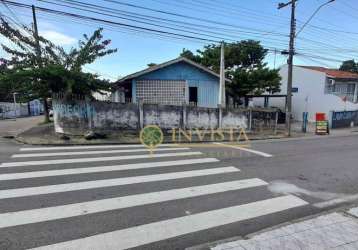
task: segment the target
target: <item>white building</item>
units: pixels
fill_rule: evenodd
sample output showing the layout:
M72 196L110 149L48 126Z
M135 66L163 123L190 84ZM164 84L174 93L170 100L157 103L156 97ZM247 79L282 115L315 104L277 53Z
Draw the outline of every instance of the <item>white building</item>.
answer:
M293 86L292 109L294 120L302 121L302 115L306 110L309 114L309 121L315 121L315 113L326 113L327 120L328 119L330 111L358 110L358 74L338 70L312 66L293 66ZM282 78L281 93L276 94L287 94L287 74L288 69L287 64L281 67L279 72ZM278 107L285 111L285 103L284 99L271 98L270 101L269 106ZM263 105L257 100L255 100L255 105Z

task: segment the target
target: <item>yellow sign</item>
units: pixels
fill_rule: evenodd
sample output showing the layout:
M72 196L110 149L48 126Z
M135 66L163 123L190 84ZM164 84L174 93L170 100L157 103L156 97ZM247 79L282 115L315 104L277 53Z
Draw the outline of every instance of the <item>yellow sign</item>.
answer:
M162 130L157 126L155 125L146 125L140 132L140 139L141 143L149 149L151 153L152 153L155 148L159 145L162 144L164 138Z

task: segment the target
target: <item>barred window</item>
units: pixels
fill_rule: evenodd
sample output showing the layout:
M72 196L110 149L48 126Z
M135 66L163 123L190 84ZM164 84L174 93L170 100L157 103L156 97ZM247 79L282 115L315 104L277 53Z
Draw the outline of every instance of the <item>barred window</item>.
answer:
M177 105L182 105L183 101L184 103L186 99L185 91L186 92L186 81L168 80L140 80L142 81L137 81L136 86L136 94L137 98L142 99L144 103L158 104Z

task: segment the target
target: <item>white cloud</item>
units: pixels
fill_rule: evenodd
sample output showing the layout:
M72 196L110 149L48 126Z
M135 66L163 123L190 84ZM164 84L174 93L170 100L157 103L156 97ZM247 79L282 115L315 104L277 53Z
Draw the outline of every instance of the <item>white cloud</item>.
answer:
M55 31L47 30L48 31L44 31L40 32L40 35L56 44L61 46L66 45L70 45L74 44L77 40L77 39Z

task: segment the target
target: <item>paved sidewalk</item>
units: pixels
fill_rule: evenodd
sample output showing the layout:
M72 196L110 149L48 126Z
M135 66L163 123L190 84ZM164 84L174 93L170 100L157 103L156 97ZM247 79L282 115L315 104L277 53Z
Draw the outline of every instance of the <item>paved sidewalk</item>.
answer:
M322 250L330 249L343 250L354 250L358 249L358 206L345 212L335 212L320 216L300 222L290 224L260 233L254 235L248 239L238 240L220 244L211 248L213 250L274 250L278 249L283 250Z
M43 116L34 116L32 117L25 117L21 118L13 119L0 120L0 137L7 136L16 136L20 133L33 127L37 125L43 121Z

